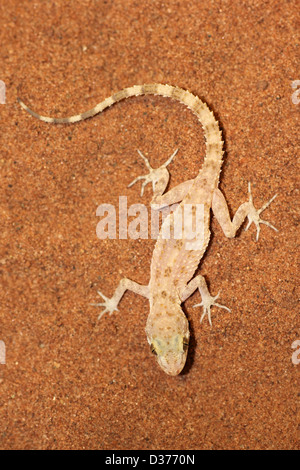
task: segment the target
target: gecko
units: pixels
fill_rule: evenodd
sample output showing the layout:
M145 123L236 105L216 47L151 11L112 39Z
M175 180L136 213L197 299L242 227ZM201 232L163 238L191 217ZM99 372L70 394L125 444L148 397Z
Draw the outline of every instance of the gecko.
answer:
M201 296L201 302L193 307L203 307L200 323L206 316L211 326L211 310L213 306L225 309L230 312L229 308L217 302L220 292L215 296L211 295L204 276L195 273L208 245L210 237L210 219L211 211L219 223L226 237L233 238L245 220L248 219L246 230L254 223L257 229L256 240L259 239L260 225L264 224L277 231L271 223L260 218L260 214L275 200L276 194L258 210L254 207L250 183L248 183L249 199L240 205L232 219L230 215L225 197L218 187L224 151L222 135L218 122L206 103L190 92L175 86L160 84L144 84L126 88L114 94L86 112L69 117L59 118L43 116L31 110L22 100L18 100L23 109L39 120L49 123L75 123L93 117L112 105L126 98L144 95L158 95L176 100L189 108L197 117L203 129L206 147L204 162L197 176L178 185L165 193L169 180L169 172L167 168L176 155L177 149L166 162L158 168L152 168L147 158L139 151L150 173L136 177L129 185L142 181L141 196L147 183L152 183L153 193L151 204L161 208L177 204L176 209L167 216L163 223L154 248L150 270L150 280L148 285L142 285L128 278L121 279L112 297L107 297L100 291L97 291L103 302L92 304L102 308L99 319L106 313L110 315L118 309L119 302L127 289L148 299L150 308L145 331L150 348L162 370L170 376L177 376L183 369L186 362L190 336L188 320L182 309L182 305L197 289ZM181 210L187 203L193 210L198 204L203 208L202 231L201 243L198 242L194 249L187 249L187 241L194 242L188 238L185 228L180 239L175 238L173 229L177 211ZM165 223L169 224L171 236L167 239L162 236Z

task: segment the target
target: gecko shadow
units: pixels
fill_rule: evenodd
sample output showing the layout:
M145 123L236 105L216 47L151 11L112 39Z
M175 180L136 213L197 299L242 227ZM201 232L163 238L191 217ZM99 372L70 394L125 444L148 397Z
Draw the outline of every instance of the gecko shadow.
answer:
M187 313L186 309L184 305L180 305L189 322L189 326L190 336L188 353L186 362L184 367L180 374L182 376L187 375L192 367L194 362L195 352L197 345L197 341L195 337L194 329L193 324L193 320L190 319Z

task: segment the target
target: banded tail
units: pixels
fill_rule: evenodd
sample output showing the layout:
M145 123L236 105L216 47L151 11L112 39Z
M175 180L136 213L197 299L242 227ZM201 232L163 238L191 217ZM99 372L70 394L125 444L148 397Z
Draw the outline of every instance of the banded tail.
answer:
M203 128L206 141L206 160L212 160L222 162L223 151L222 150L223 145L222 136L218 123L213 114L205 103L201 101L198 97L187 91L178 87L174 87L170 85L154 84L147 84L143 85L136 85L132 87L126 88L120 91L96 105L95 107L83 113L64 118L54 118L40 115L29 108L19 97L18 101L23 109L36 118L42 121L55 124L72 123L78 122L92 117L98 114L115 103L130 97L150 94L151 95L157 95L170 98L176 100L185 105L197 116Z

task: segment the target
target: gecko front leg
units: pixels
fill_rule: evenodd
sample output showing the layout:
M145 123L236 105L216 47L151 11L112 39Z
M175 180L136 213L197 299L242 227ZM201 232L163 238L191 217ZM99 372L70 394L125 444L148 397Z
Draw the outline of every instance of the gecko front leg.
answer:
M226 201L224 196L220 190L216 189L213 194L212 205L212 209L226 237L231 238L235 237L237 231L247 217L248 219L248 224L245 230L247 230L253 222L256 226L257 230L256 241L258 241L260 232L260 224L264 224L276 231L278 231L272 224L260 218L260 214L270 205L272 201L276 198L277 194L275 195L259 209L256 209L253 204L253 200L251 192L251 186L249 182L248 184L249 200L240 206L231 221Z
M103 298L104 302L91 304L91 305L104 307L104 310L98 315L98 321L105 313L109 313L110 316L114 311L118 311L118 305L126 290L129 290L135 293L143 296L149 299L149 290L148 286L144 286L137 283L127 278L123 278L120 282L113 295L111 298L106 297L101 291L97 291L99 295Z
M216 302L219 296L220 292L215 296L211 296L206 283L205 278L201 275L199 275L190 281L183 292L181 296L181 301L183 302L192 295L198 287L202 300L201 304L196 304L192 307L196 307L203 306L203 313L200 319L200 324L207 315L210 326L212 326L211 315L210 307L215 306L225 309L230 312L231 310L227 307Z

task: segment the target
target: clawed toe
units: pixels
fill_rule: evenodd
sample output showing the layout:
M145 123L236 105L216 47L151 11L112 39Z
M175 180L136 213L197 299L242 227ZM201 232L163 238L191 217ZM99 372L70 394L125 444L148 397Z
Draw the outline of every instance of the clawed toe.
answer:
M98 295L99 295L103 298L104 302L98 303L92 303L91 305L99 307L104 307L104 309L98 316L98 320L106 313L108 313L110 316L114 311L118 311L118 309L115 301L113 297L111 298L107 298L101 291L97 291Z
M277 196L277 194L275 195L266 203L259 209L254 208L252 193L251 192L251 187L250 182L248 183L249 201L250 207L248 215L247 213L248 223L245 230L248 230L252 223L254 223L256 227L257 231L256 237L256 241L258 241L260 233L260 224L264 224L271 228L272 229L278 232L278 229L275 227L270 223L260 218L260 214L270 205Z
M216 306L220 308L222 308L230 312L232 311L227 307L223 305L216 302L214 302L218 299L220 292L214 297L210 295L208 295L202 298L202 302L193 306L194 308L197 307L202 306L203 308L203 313L200 319L200 324L207 315L210 326L212 326L211 315L211 310L210 310L212 306Z

